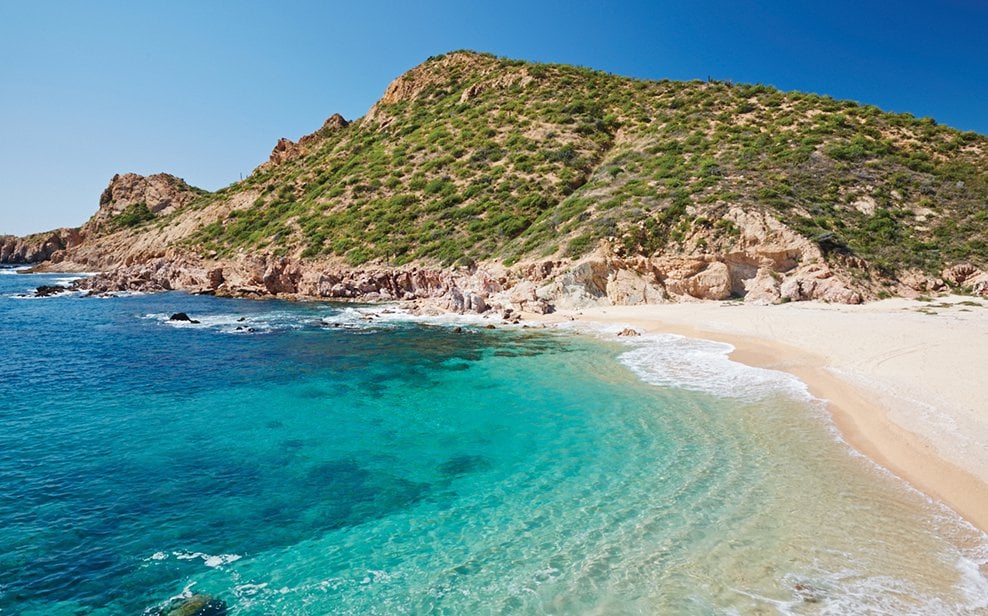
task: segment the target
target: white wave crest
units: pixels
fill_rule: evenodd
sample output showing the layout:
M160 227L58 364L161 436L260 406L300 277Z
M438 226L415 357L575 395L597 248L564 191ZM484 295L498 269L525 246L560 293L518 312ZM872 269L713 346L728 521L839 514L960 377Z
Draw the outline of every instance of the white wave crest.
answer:
M6 267L0 267L0 275L15 275L20 274L26 270L30 269L31 266L27 265L22 266Z
M242 334L265 333L282 330L299 329L305 326L307 322L312 322L313 318L300 314L278 311L274 311L270 313L254 314L201 314L189 313L190 321L171 320L171 313L151 313L144 315L145 319L155 320L167 325L178 328L196 328L209 329L228 334Z
M415 323L427 325L443 326L484 325L492 322L492 317L488 315L447 313L435 315L427 315L415 314L399 306L393 305L381 305L377 306L368 306L346 307L336 313L323 317L322 321L325 325L335 327L360 328L390 328L404 324Z
M171 320L171 313L150 313L143 315L144 319L153 320L172 327L194 329L208 329L227 334L242 334L265 333L314 327L325 329L338 329L375 331L393 329L415 323L442 327L469 326L481 327L494 322L500 327L509 325L489 315L462 315L458 314L418 315L393 305L353 306L327 308L326 312L280 310L258 313L240 313L200 314L188 311L189 321Z
M668 334L652 334L631 339L626 342L633 349L620 355L619 359L646 382L662 386L675 387L727 397L746 399L759 399L780 391L807 400L811 399L806 386L796 377L783 372L753 367L733 361L728 356L735 348L728 344Z
M237 554L227 554L213 555L200 552L173 552L172 555L179 560L195 560L200 559L207 567L216 568L241 560L242 556Z
M186 561L193 560L202 560L207 567L216 568L235 562L241 559L243 555L235 554L227 554L213 555L202 552L178 551L169 552L158 551L148 557L143 559L146 562L164 561L173 558Z
M708 340L691 338L674 334L647 334L637 337L623 337L616 340L631 348L618 356L619 361L647 383L664 387L678 388L731 398L753 401L783 392L798 399L809 401L815 400L804 383L794 376L784 372L754 367L731 360L728 355L735 349L732 345ZM598 335L606 335L609 339L625 328L619 325L591 324L575 322L559 324L560 329L587 330Z
M51 295L44 295L42 296L36 295L34 289L26 289L22 292L6 296L8 299L23 300L41 300L53 298L78 297L83 297L86 293L86 291L73 290L65 286L65 290Z
M68 286L74 282L95 275L92 273L76 273L57 278L54 280L54 284L60 286Z
M980 589L972 589L972 595L965 586L969 580L962 582L962 591L966 595L964 603L959 604L936 597L917 594L916 590L909 582L889 576L869 576L850 568L836 571L820 571L810 576L784 575L782 582L791 590L791 598L783 599L773 598L735 588L735 592L753 599L764 607L771 607L776 613L795 616L808 613L807 606L817 606L811 613L828 614L874 614L878 616L897 616L901 614L975 614L988 607L985 592L986 582L981 578Z

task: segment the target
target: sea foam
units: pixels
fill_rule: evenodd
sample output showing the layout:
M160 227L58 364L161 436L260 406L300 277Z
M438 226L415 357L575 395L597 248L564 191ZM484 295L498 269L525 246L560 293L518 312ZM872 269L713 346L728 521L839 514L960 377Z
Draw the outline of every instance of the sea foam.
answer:
M30 266L24 265L25 266L4 267L0 267L0 275L16 275L21 273L30 268Z
M729 356L735 348L730 344L663 333L616 338L630 349L619 355L619 361L645 382L658 386L678 388L730 398L755 401L783 392L795 398L806 401L815 400L804 383L794 376L784 372L750 366L731 360ZM561 324L562 329L586 330L602 337L615 335L624 328L613 324Z

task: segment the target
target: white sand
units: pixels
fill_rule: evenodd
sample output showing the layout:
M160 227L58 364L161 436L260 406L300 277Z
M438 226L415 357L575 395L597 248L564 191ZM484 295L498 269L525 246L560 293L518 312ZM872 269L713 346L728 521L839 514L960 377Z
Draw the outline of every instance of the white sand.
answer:
M761 306L716 302L594 308L549 315L555 320L575 319L623 323L642 330L670 332L731 343L737 348L731 357L744 363L787 371L799 376L819 398L824 398L845 438L854 446L923 491L944 502L981 529L988 530L988 301L952 296L927 302L897 299L856 306L807 303Z

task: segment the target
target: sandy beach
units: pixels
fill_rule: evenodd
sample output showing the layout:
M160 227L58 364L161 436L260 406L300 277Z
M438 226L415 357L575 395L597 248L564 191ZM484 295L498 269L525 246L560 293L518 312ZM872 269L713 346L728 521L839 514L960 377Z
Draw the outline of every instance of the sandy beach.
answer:
M848 443L926 494L945 503L983 531L988 531L988 385L988 301L963 297L947 297L926 301L893 299L856 306L806 302L769 306L724 302L709 302L592 308L551 314L552 319L625 324L643 332L665 332L729 343L736 348L730 357L746 364L789 372L799 377L816 397L825 400L837 426Z

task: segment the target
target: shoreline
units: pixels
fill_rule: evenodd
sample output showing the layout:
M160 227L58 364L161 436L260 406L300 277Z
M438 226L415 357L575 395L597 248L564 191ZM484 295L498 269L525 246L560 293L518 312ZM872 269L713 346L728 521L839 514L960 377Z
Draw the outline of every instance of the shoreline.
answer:
M628 326L652 333L667 333L731 344L730 359L747 365L790 373L802 381L813 396L823 401L838 431L847 444L932 499L943 503L982 532L988 533L988 406L982 401L988 392L978 389L988 364L988 301L950 295L929 301L893 299L858 305L799 302L771 305L708 301L592 307L540 314L523 311L515 313L529 323L553 324L570 320ZM424 314L457 314L433 297L423 299ZM344 298L254 297L245 299L311 300L349 303L357 300ZM930 413L953 429L940 430L928 421ZM959 442L960 431L967 429L971 436L966 443ZM890 363L892 371L874 369ZM850 377L855 372L862 372L864 379ZM924 387L909 387L919 381Z
M852 447L929 497L944 504L983 532L988 532L988 406L981 404L985 393L978 391L978 369L988 367L988 303L964 297L939 298L935 303L896 299L858 306L789 304L762 306L712 302L631 306L612 306L563 311L533 319L545 323L568 321L619 324L650 333L669 333L727 343L734 347L729 358L748 365L791 373L805 383L812 395L822 400L842 438Z

